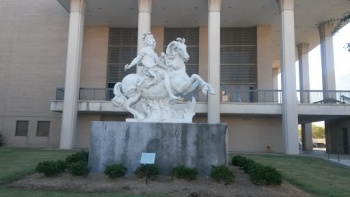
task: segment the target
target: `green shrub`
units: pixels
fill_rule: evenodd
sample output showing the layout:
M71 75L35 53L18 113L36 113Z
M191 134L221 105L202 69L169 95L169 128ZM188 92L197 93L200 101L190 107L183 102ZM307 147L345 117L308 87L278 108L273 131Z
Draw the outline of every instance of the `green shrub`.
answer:
M156 179L159 174L159 170L157 166L154 164L141 164L134 172L134 174L136 174L138 178L142 178L146 176L148 170L148 177L153 180Z
M57 168L58 167L61 171L61 172L65 171L67 167L67 165L65 161L57 160L59 161L56 161Z
M110 178L124 177L126 173L127 169L123 164L113 164L115 165L106 166L104 173Z
M42 173L46 176L54 176L64 171L65 169L65 163L59 160L59 161L56 162L52 161L47 161L39 162L35 168L36 172L41 173Z
M240 166L238 165L242 162L240 161L246 158L240 155L237 155L235 156L231 159L232 165L236 166Z
M76 175L86 176L89 172L90 168L89 170L88 163L85 161L79 161L75 162L67 164L68 170L71 174Z
M250 173L250 177L253 183L257 185L280 185L282 182L282 176L275 168L268 166L264 166L260 164L255 164L254 167L251 168Z
M81 161L88 162L88 155L89 153L85 151L80 151L82 152L78 152L71 155L67 156L66 160L65 160L68 165L72 163L78 162Z
M238 166L242 168L248 163L251 163L249 162L254 161L243 156L238 155L234 157L231 160L232 164L236 166Z
M172 169L170 174L175 177L177 178L189 180L195 180L196 178L197 173L198 175L198 170L195 168L188 168L183 165L179 165L181 166L177 166Z
M229 169L228 167L222 165L220 166L212 166L212 171L210 175L213 179L214 180L218 182L224 182L225 185L227 185L233 182L235 177L234 172Z
M255 167L256 164L254 160L250 159L246 159L242 165L242 169L247 173L250 174L251 169Z

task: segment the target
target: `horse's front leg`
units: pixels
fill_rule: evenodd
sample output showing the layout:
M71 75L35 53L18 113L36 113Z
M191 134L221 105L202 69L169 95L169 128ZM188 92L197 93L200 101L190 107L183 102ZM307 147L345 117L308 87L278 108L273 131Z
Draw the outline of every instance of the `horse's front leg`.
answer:
M193 75L186 81L185 82L182 86L178 86L176 85L178 84L171 84L174 86L177 86L178 90L180 92L186 94L192 91L196 88L197 88L198 84L196 81L196 80L193 76Z
M216 94L215 91L210 84L204 81L199 75L195 74L194 74L189 78L196 81L199 81L197 82L201 85L202 91L206 96L207 92L209 92L211 94Z

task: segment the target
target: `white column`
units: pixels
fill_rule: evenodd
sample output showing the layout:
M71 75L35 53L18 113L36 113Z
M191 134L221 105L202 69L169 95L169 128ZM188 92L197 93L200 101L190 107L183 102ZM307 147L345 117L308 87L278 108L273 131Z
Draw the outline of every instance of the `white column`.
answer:
M150 32L151 28L151 14L152 4L152 0L138 0L138 7L139 11L138 18L138 36L137 51L139 51L143 46L143 33L145 33ZM142 68L141 66L137 66L136 71L138 73L140 73Z
M273 83L273 90L278 90L278 74L280 73L280 69L278 68L272 68L272 75L273 81L272 79ZM279 96L280 94L281 93L278 92L274 93L274 101L278 102L280 98Z
M336 90L335 79L334 61L333 40L332 33L334 25L331 23L327 23L325 24L321 24L319 27L321 55L322 68L322 72L323 90Z
M272 72L273 84L273 88L271 89L276 90L278 89L278 74L280 73L280 69L278 68L272 68Z
M303 123L305 124L301 124L302 140L302 150L305 151L311 151L313 150L313 146L312 129L312 123Z
M284 150L286 154L299 154L298 141L298 122L297 107L296 84L295 57L295 42L294 19L294 0L279 0L278 2L279 4L281 21L280 26L280 36L281 44L280 42L281 66L281 77L282 99L282 121L284 144Z
M75 132L76 128L77 114L77 109L79 96L80 78L81 63L82 51L83 33L84 23L84 15L86 3L85 0L70 0L70 10L69 33L68 41L67 60L66 71L65 86L64 105L63 109L62 122L60 144L60 149L70 149L74 148Z
M300 99L301 103L309 103L309 92L303 92L303 90L310 90L309 68L309 60L308 56L309 48L309 44L307 43L303 43L298 45L298 50L299 70L299 81L301 93L300 94Z
M208 47L208 81L213 87L216 92L216 95L208 95L208 123L220 123L220 64L220 16L221 0L208 0Z
M309 44L307 43L302 43L298 45L298 51L299 69L299 73L300 95L300 99L301 103L309 103L309 92L306 92L308 90L310 90L309 68L309 60L308 56L309 48ZM301 123L302 139L302 150L306 151L310 151L313 150L312 128L312 123L303 123L302 125ZM304 92L305 91L302 90L307 90Z
M258 83L258 89L268 90L272 89L273 85L272 70L272 55L271 51L272 33L272 29L270 25L257 25L257 61L258 65L257 69ZM259 98L262 99L264 98Z

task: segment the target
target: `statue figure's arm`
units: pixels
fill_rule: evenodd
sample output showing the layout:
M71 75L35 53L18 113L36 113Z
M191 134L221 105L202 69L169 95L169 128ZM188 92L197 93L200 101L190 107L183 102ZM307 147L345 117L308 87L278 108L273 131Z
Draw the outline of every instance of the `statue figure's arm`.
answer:
M130 64L126 64L124 68L126 70L127 70L140 63L143 57L144 57L144 53L142 53L142 49L138 54L136 58L134 58Z
M158 67L159 67L164 70L167 70L168 69L165 63L165 54L162 52L159 58L158 57L156 64L157 62Z

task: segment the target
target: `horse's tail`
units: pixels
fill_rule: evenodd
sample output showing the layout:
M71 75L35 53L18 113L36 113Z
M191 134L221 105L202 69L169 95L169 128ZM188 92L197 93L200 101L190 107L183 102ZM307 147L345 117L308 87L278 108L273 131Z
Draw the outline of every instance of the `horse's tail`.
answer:
M118 107L122 107L127 99L121 91L122 85L122 83L121 82L117 82L114 87L114 88L113 92L115 96L111 101L114 106Z

